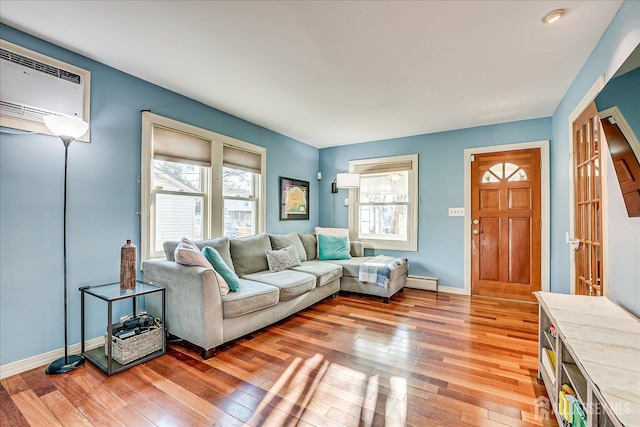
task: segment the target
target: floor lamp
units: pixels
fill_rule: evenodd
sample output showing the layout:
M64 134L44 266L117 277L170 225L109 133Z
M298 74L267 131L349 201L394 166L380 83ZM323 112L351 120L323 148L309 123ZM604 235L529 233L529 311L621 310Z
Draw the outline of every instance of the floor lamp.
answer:
M60 374L69 372L76 369L84 364L84 358L80 355L68 355L67 316L67 267L66 216L67 194L67 170L68 148L72 141L86 133L89 125L81 119L76 117L52 116L44 117L44 122L49 131L61 139L65 148L63 214L63 247L64 271L64 357L51 362L46 369L46 374Z

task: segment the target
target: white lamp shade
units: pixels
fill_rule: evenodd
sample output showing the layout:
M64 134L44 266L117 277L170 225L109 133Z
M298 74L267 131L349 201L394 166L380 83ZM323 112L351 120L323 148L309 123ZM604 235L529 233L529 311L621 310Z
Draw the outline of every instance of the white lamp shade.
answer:
M50 132L57 136L61 137L62 136L76 139L84 135L88 131L89 124L81 119L76 117L71 117L52 115L44 117L44 122Z
M356 173L338 173L336 178L336 182L337 188L358 188L360 185L360 175Z

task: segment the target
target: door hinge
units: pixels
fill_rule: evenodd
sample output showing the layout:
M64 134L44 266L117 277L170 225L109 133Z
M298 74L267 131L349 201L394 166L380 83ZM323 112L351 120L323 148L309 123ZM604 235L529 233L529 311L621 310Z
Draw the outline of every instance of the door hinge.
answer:
M472 163L475 159L475 155L470 155L470 160Z

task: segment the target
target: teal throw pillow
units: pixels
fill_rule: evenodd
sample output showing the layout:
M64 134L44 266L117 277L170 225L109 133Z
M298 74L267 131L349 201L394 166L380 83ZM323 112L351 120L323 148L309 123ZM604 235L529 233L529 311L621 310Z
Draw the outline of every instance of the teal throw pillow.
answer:
M344 236L343 237L324 235L320 234L317 236L318 240L318 260L339 260L350 259L349 248L349 242L348 237Z
M229 268L219 253L215 248L206 245L202 250L202 252L205 257L212 265L215 270L224 278L232 292L238 291L240 286L240 280L237 274Z

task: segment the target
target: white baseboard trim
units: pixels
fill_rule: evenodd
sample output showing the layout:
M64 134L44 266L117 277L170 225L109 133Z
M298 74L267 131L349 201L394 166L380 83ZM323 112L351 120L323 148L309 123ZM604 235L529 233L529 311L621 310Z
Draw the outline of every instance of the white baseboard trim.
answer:
M460 288L447 286L441 286L438 288L438 292L453 294L459 295L463 295L470 296L464 288Z
M52 351L0 366L0 380L32 369L47 365L51 362L60 358L64 357L64 348L60 348ZM85 345L85 351L93 349L104 345L104 336L100 336L86 341ZM81 346L79 342L68 347L68 355L80 354Z

